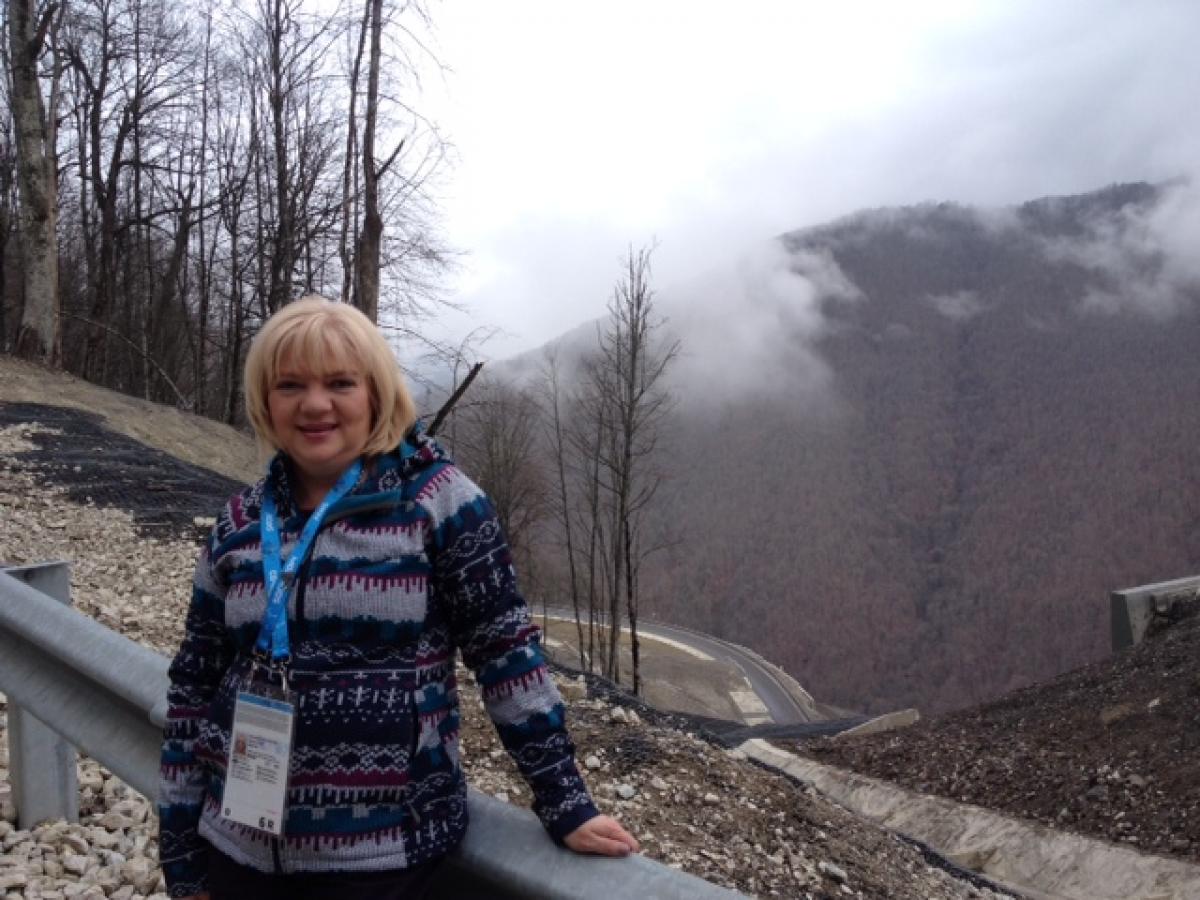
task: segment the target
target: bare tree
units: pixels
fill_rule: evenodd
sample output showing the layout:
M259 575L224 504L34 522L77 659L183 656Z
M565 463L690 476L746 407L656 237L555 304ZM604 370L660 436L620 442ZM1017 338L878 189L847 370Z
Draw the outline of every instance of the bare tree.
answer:
M383 221L380 209L379 182L383 169L395 159L394 155L381 167L374 156L379 115L379 85L382 54L383 0L366 0L367 15L363 23L364 36L369 32L369 52L366 103L363 132L361 160L363 213L362 226L356 242L353 301L373 322L378 319L379 277L383 230Z
M19 213L19 198L17 192L17 174L16 147L13 122L9 116L0 116L0 350L9 350L9 337L18 327L21 314L19 280L22 275L22 267L17 256L19 250L17 220ZM11 111L9 67L5 61L3 75L0 79L0 108ZM7 29L0 39L0 59L7 61L8 55Z
M59 300L57 245L57 217L58 189L56 163L58 94L61 74L56 53L52 53L49 103L44 100L38 67L51 32L61 20L62 7L52 2L41 7L33 0L8 0L8 68L11 75L11 101L16 141L17 175L20 203L19 227L21 252L23 309L15 345L18 355L56 364L59 353Z
M391 332L419 339L424 314L445 301L439 282L452 257L438 239L431 179L446 152L435 128L417 113L407 98L417 87L415 57L432 58L420 37L430 22L422 0L359 0L333 7L310 0L205 0L199 10L162 0L4 0L3 79L0 135L0 346L11 346L17 330L28 354L61 362L79 375L150 399L167 400L232 421L239 415L237 378L249 339L269 314L300 292L339 293L363 306Z
M557 350L549 347L544 354L540 372L542 391L542 418L544 425L544 440L549 449L553 464L554 490L549 493L549 507L559 528L568 569L568 586L577 632L577 646L580 668L591 671L591 662L584 633L581 604L581 587L574 540L573 511L570 496L570 482L568 476L568 441L565 428L564 394ZM594 626L590 625L588 635L594 639Z
M608 432L599 444L604 477L600 480L611 501L611 524L609 562L611 607L609 666L616 670L614 658L617 654L621 604L630 627L634 693L640 692L640 644L637 630L640 598L639 577L645 547L642 531L645 511L661 484L661 476L652 464L662 420L672 401L662 382L665 371L679 351L678 341L660 342L656 335L662 323L654 314L654 294L650 284L652 248L631 249L623 263L623 271L608 306L608 318L599 335L599 354L590 371L591 385Z
M417 58L437 63L417 33L431 25L424 2L391 3L386 0L365 0L350 71L351 98L343 176L343 216L339 245L344 268L342 296L377 321L385 274L390 270L400 289L392 294L392 306L408 316L421 312L424 302L434 297L425 273L439 274L449 265L449 253L432 237L431 218L426 187L445 157L445 144L436 129L387 87L406 82L419 88ZM376 154L381 138L393 134L390 150L383 156ZM365 56L366 89L359 104ZM352 259L349 253L351 220L354 224ZM384 221L389 222L391 238L385 239Z

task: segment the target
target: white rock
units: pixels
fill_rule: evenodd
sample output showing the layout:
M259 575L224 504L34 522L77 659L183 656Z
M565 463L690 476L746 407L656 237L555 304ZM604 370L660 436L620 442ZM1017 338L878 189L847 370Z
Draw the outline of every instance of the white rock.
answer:
M102 828L93 828L89 833L90 842L93 847L103 849L114 849L118 847L122 840L122 835L108 831Z
M28 882L28 873L19 868L6 872L0 876L0 890L8 891L17 888L23 888L27 886Z
M103 792L106 797L114 797L118 799L123 799L127 797L129 793L129 788L116 777L110 777L105 781Z
M599 769L602 765L602 763L598 756L593 754L586 757L584 763L587 768L591 770Z
M703 800L704 803L710 805L718 805L720 802L720 798L716 794L709 792L704 795Z
M76 854L66 854L61 857L61 863L65 871L70 874L77 875L83 875L94 862L90 857Z
M138 893L147 894L152 893L157 885L158 875L157 871L148 859L141 857L127 861L121 868L121 878L128 882L132 882Z
M99 858L104 865L118 869L127 861L127 857L120 852L106 849L95 850L95 855Z
M145 802L134 799L125 799L118 802L113 808L114 811L127 817L137 824L145 822L149 811L148 806Z
M100 821L101 828L111 831L117 831L126 829L130 827L134 824L132 820L118 812L111 811L104 814Z
M110 865L107 865L91 873L90 881L101 888L106 894L114 891L121 886L121 880L119 875L115 868Z
M832 880L839 883L845 883L848 878L847 873L843 869L836 865L823 860L818 863L818 870Z
M619 797L626 800L632 799L637 793L636 789L631 784L623 783L616 786L616 792Z
M666 791L669 787L665 780L658 776L654 776L650 782L650 786L657 791Z
M587 688L586 681L581 677L577 679L562 679L558 684L559 691L563 699L568 702L578 702L586 699L587 695Z

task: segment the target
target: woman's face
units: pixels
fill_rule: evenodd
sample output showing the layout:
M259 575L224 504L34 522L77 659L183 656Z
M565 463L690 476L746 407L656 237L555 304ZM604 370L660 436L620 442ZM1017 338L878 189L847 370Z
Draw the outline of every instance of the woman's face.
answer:
M272 427L282 450L292 459L303 487L310 489L328 488L347 467L362 454L372 428L372 414L370 393L364 373L349 366L319 376L292 360L285 360L268 392L268 410Z

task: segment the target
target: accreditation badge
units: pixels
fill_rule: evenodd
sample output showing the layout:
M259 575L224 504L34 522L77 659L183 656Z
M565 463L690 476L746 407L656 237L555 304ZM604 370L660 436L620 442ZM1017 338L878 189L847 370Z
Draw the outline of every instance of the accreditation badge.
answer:
M228 820L278 836L282 836L291 747L294 727L295 707L287 690L275 691L271 685L255 686L251 689L239 692L236 698L222 804L222 816Z

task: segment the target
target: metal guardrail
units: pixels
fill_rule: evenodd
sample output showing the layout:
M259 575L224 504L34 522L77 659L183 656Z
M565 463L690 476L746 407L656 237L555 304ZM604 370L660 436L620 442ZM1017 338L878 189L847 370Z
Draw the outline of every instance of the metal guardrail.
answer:
M157 794L159 755L166 709L167 659L70 608L68 570L64 562L0 571L0 688L8 697L9 772L19 819L23 825L50 818L77 817L74 747L87 754L153 801ZM641 856L613 859L581 856L554 846L533 814L471 790L468 801L472 826L433 890L436 898L530 898L534 900L606 900L615 897L661 898L665 900L713 900L742 896Z
M1168 615L1172 606L1179 602L1200 602L1196 599L1200 590L1200 575L1152 584L1112 592L1110 596L1111 612L1111 640L1113 653L1127 649L1140 643L1155 615Z

